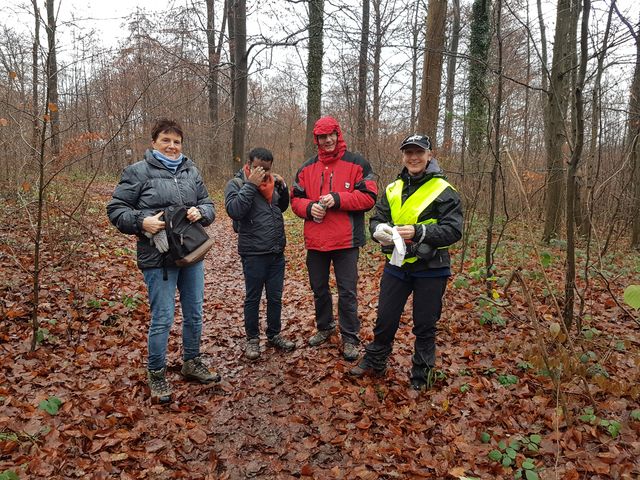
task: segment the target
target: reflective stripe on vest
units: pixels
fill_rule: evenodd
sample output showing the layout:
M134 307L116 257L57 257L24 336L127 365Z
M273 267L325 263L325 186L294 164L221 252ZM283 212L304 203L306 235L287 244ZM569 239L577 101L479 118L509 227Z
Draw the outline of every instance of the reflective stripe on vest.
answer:
M386 191L386 195L390 208L393 225L436 224L438 219L431 218L420 221L418 219L420 215L445 189L449 187L453 188L445 179L435 177L429 180L422 185L402 204L402 193L404 185L403 180L399 179L387 186ZM414 255L413 257L405 258L403 263L413 263L418 260ZM391 254L387 254L387 258L391 259Z

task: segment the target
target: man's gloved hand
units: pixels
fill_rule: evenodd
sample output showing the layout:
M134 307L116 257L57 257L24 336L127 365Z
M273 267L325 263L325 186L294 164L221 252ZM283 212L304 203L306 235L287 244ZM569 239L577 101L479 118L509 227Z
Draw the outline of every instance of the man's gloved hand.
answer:
M160 253L164 253L169 250L168 239L165 229L159 231L154 235L152 236L151 241L152 243Z
M393 244L393 228L389 224L381 223L376 226L373 236L381 245L385 246Z

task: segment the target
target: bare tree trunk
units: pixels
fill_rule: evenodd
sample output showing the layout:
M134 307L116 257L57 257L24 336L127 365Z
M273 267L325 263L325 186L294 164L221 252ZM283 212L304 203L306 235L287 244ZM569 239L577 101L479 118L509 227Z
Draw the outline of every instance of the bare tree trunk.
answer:
M595 79L593 85L591 103L592 108L589 151L583 164L576 174L576 185L575 220L580 235L588 237L592 227L590 211L591 195L594 186L593 167L596 158L599 129L599 124L602 120L602 78L604 71L604 61L607 54L613 14L616 0L613 0L609 11L601 48L598 54L598 61Z
M216 44L215 27L215 21L214 0L206 0L207 12L207 36L208 58L208 114L210 125L210 148L209 161L205 167L206 174L211 174L212 167L219 166L221 149L218 135L219 119L219 71L223 37L227 15L227 1L225 1L222 11L223 15L218 39Z
M372 88L373 92L372 107L372 113L371 124L372 122L371 134L373 138L374 145L378 146L379 138L380 106L380 77L381 57L383 33L380 0L373 0L374 12L374 23L375 27L373 55L372 76ZM415 103L413 101L411 106L413 111L415 107ZM411 117L413 122L414 115ZM411 92L415 94L415 90Z
M501 134L503 82L502 72L503 60L503 41L501 33L501 20L502 0L497 0L496 9L496 34L498 49L498 78L497 93L494 111L495 138L494 139L494 162L491 172L490 195L490 207L487 228L487 235L485 251L486 276L485 281L487 296L492 299L493 281L493 238L493 228L495 220L497 177L501 159L500 157L501 147Z
M574 107L576 123L576 130L575 143L568 169L567 184L567 201L566 205L567 211L566 219L567 241L567 267L565 281L565 300L563 316L564 324L570 331L573 321L575 290L575 276L576 264L575 259L574 216L576 173L582 154L584 142L584 106L583 91L585 84L586 70L588 58L589 40L589 33L588 28L591 5L590 0L584 0L582 19L580 43L580 59L575 91Z
M449 47L449 54L447 66L447 78L445 98L444 138L443 139L442 149L444 155L450 155L453 147L452 131L454 114L453 109L456 67L460 30L460 0L453 0L453 17Z
M226 0L228 24L229 59L231 64L230 75L230 86L231 90L230 93L231 103L233 107L235 100L236 69L235 44L235 18L236 0Z
M305 146L305 157L308 158L314 155L316 151L315 145L313 139L313 127L316 121L320 118L321 112L322 76L323 42L324 6L324 0L310 0L309 5L309 39L308 56L307 79L307 116Z
M543 238L546 243L559 235L560 226L562 215L562 206L564 171L564 165L562 148L567 138L565 118L568 104L570 83L570 72L574 56L575 48L571 43L577 25L576 0L559 0L557 8L556 27L551 75L544 115L545 146L547 159L546 211Z
M58 88L58 72L56 50L56 41L55 37L56 31L56 21L54 11L54 0L45 0L47 15L47 23L46 27L48 42L48 49L49 49L47 65L47 86L49 93L49 107L51 127L51 143L53 155L60 154L60 126Z
M474 0L472 10L470 49L469 82L468 136L469 154L474 165L480 182L481 178L480 169L480 156L485 150L487 141L488 119L487 92L486 82L488 55L491 37L490 30L490 20L491 0Z
M524 115L523 124L523 165L529 165L529 156L531 139L531 135L529 131L530 94L530 88L525 88L525 99L523 117ZM529 82L531 78L531 40L530 35L527 35L527 62L526 81ZM527 1L527 25L530 25L529 10L529 5ZM547 74L544 72L543 76Z
M247 123L248 67L248 62L246 46L246 5L245 0L235 0L234 15L234 49L236 66L235 70L234 111L233 133L232 142L232 155L231 172L235 172L241 167L245 153L245 140Z
M625 23L636 44L636 60L632 84L629 99L629 105L627 143L631 158L632 169L633 199L633 204L631 207L632 215L632 231L631 246L636 250L640 250L640 28L636 31L629 21L622 15L615 4L613 5L619 18Z
M411 78L412 82L411 91L411 117L410 121L411 127L411 132L416 132L417 106L418 102L417 97L417 88L419 44L419 15L421 2L415 2L415 13L413 18L412 29L412 74ZM377 22L381 23L380 14L380 0L375 0L378 7L376 12L377 16Z
M546 92L548 89L548 79L549 75L548 68L548 54L546 34L546 29L543 12L541 0L537 0L537 5L539 25L541 42L542 80L541 84L543 92Z
M32 157L35 162L38 158L38 151L37 146L39 142L40 130L39 107L39 60L40 38L40 12L37 4L37 0L32 0L34 11L35 24L32 57L32 80L33 84L32 93L32 113L33 117L32 140Z
M366 125L367 84L367 78L369 63L368 59L369 41L370 5L370 0L362 0L362 27L360 45L358 71L358 94L357 115L356 144L359 152L367 156Z
M427 44L425 48L420 106L418 117L418 129L432 137L432 143L436 146L437 124L442 72L443 54L445 42L445 32L447 5L447 0L429 0L426 33Z

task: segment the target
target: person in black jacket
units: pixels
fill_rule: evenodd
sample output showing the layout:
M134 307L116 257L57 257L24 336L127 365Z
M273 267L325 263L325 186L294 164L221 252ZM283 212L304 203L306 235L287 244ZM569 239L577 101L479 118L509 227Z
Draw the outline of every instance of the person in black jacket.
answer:
M148 378L152 401L166 403L171 401L172 390L166 378L166 356L169 333L174 319L176 287L179 291L183 320L183 365L180 373L186 378L204 383L220 381L220 375L209 370L202 361L200 355L204 292L204 267L202 261L186 267L178 267L167 258L168 244L163 217L164 208L174 205L188 206L187 217L191 222L199 222L205 227L215 220L215 210L201 176L194 163L182 154L183 133L181 127L173 120L159 119L151 132L152 149L146 151L143 160L126 167L107 207L107 211L110 221L123 233L137 236L137 264L142 271L149 295L151 319L148 335Z
M225 186L225 209L234 222L234 228L238 234L238 251L241 257L246 289L244 305L244 324L247 341L245 349L245 357L250 360L257 360L260 355L259 307L263 289L266 289L267 307L267 325L266 334L269 345L284 351L293 351L295 344L281 336L281 313L285 266L284 250L286 243L283 214L289 205L289 192L282 177L272 172L273 155L269 150L262 148L255 148L248 154L248 162Z
M418 391L432 385L434 375L436 324L441 315L442 300L450 273L450 259L447 247L456 242L462 237L463 219L460 198L456 191L448 182L432 155L430 138L417 133L404 139L401 146L404 167L396 181L387 186L385 194L380 196L370 221L370 231L374 239L380 243L387 259L381 280L377 319L374 331L374 340L366 346L364 358L349 373L357 378L366 374L384 375L402 313L409 295L413 292L413 330L415 341L410 378L411 386Z

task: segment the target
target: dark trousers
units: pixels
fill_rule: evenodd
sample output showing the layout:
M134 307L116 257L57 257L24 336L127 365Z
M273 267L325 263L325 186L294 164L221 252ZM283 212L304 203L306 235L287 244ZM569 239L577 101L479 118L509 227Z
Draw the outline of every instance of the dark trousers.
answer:
M308 270L310 283L314 296L317 330L329 330L335 327L332 298L329 286L330 265L333 264L338 292L338 309L339 325L343 341L348 343L359 344L359 337L360 323L357 312L357 286L358 276L357 265L359 253L359 248L354 248L326 251L308 250L306 262Z
M282 294L283 290L285 266L284 253L249 256L241 256L245 281L246 293L244 305L244 319L245 331L248 339L259 338L259 307L263 289L266 289L267 309L267 327L266 334L269 339L280 333L281 325Z
M410 294L413 293L413 333L415 337L412 374L412 378L420 378L425 369L433 368L435 364L436 350L436 324L440 317L442 309L442 298L446 288L448 277L441 277L429 278L407 276L404 280L384 271L380 285L380 292L376 324L374 330L374 340L366 346L364 360L366 364L375 369L380 370L384 369L391 352L396 333L399 327L400 318Z

